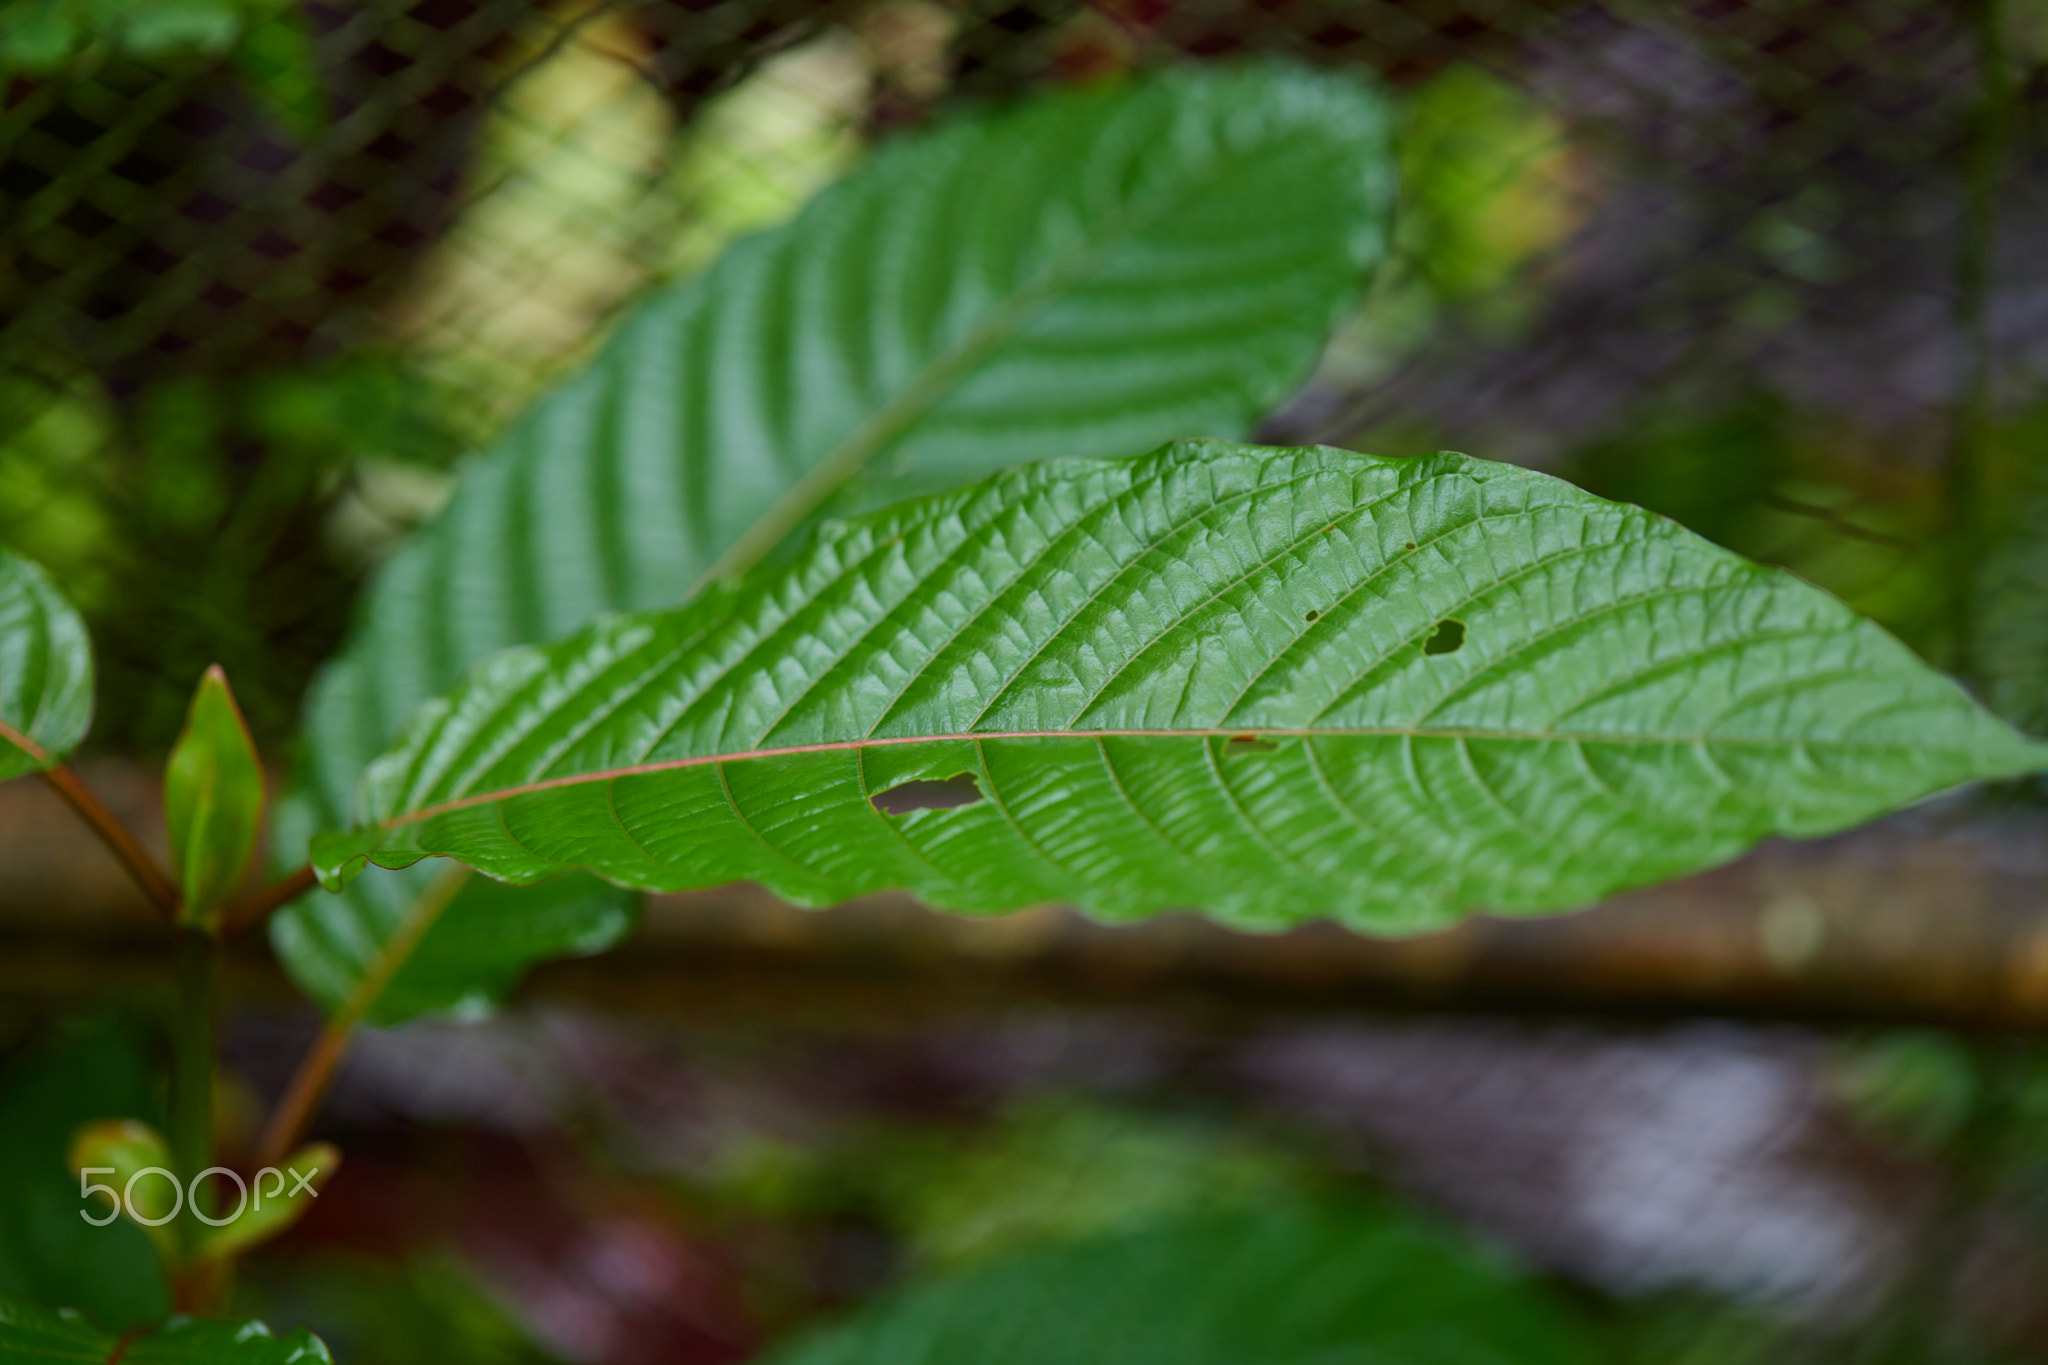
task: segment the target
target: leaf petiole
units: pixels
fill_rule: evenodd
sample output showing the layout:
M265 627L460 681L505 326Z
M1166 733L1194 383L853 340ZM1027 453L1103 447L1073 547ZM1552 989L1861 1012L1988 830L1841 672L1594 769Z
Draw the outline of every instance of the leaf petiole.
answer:
M61 764L43 769L39 775L97 835L152 904L168 918L175 918L181 898L174 884L134 834L87 783L67 766Z
M297 1148L358 1025L418 943L471 876L470 869L456 864L436 877L410 907L347 999L332 1014L300 1063L265 1128L255 1161L259 1167L279 1165Z
M305 864L286 876L268 884L236 908L223 922L221 933L223 938L231 938L260 924L277 910L317 887L317 880L310 864Z

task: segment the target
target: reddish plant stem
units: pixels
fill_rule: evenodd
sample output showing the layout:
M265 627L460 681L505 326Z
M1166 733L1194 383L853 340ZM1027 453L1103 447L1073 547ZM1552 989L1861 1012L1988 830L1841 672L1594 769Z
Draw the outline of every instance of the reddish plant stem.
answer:
M469 868L457 865L436 877L410 906L374 958L366 966L349 996L335 1008L294 1074L264 1130L256 1158L257 1167L283 1165L302 1140L356 1028L383 993L393 977L471 875Z
M67 766L59 765L42 770L40 776L102 840L139 888L167 918L176 919L181 894L137 838L92 789Z
M229 915L222 928L223 937L232 937L259 924L278 909L314 889L318 882L310 865L303 865L289 875L266 886L238 907Z
M338 1014L330 1018L298 1066L264 1129L254 1162L258 1169L282 1166L302 1138L313 1117L355 1030L357 1019Z
M173 1311L200 1317L220 1315L231 1285L231 1266L218 1260L207 1260L187 1265L170 1276Z

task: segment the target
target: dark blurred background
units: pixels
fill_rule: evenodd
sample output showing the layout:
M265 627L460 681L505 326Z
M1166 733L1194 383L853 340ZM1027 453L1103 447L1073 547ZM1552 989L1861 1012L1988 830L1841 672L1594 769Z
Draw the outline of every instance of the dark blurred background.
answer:
M590 352L623 305L794 209L876 142L962 107L1133 67L1274 53L1384 81L1403 107L1400 247L1308 386L1264 432L1404 456L1444 447L1543 467L1806 576L1874 616L2021 726L2048 727L2048 7L2040 0L1726 0L1646 4L1534 0L151 0L7 0L0 16L0 539L43 562L90 619L102 665L94 772L139 811L199 671L221 661L269 752L284 755L305 682L340 639L361 576L445 497L458 459ZM612 958L544 970L506 1018L366 1036L343 1074L329 1125L351 1154L349 1216L325 1209L242 1291L251 1309L323 1325L346 1360L722 1361L889 1284L1012 1247L1332 1181L1381 1184L1508 1248L1599 1323L1618 1360L2048 1361L2048 849L2041 791L2023 784L1919 810L1857 837L1767 849L1734 868L1549 925L1488 923L1399 947L1323 932L1252 941L1178 922L1112 933L1048 912L958 927L891 900L804 916L747 891L657 903L640 938ZM68 1048L147 1047L122 1013L54 1026L82 1003L148 993L155 965L119 883L25 791L0 792L0 1028L15 1085ZM252 1095L276 1088L313 1026L252 954L230 1052Z

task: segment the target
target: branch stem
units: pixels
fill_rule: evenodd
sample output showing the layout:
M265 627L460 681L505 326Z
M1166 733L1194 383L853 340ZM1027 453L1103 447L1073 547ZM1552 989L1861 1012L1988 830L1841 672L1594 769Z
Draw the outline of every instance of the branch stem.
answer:
M360 1020L337 1013L328 1020L298 1066L264 1129L254 1162L257 1169L282 1166L304 1136Z
M193 1178L213 1163L213 1100L219 980L218 943L209 935L188 927L177 935L177 1005L173 1025L169 1139L173 1168L187 1193L178 1223L180 1238L189 1259L207 1228L199 1216L212 1210L201 1207L208 1189ZM183 1311L205 1312L211 1306L205 1303L179 1304Z
M303 865L291 874L269 884L232 911L223 924L222 936L230 938L261 923L278 909L317 887L317 880L310 865Z
M181 897L176 887L130 829L107 806L97 793L67 766L61 764L44 770L39 775L103 841L142 892L168 918L176 919Z
M264 1130L256 1159L256 1166L282 1166L301 1142L356 1029L435 921L468 881L471 869L457 864L435 878L416 899L358 979L350 994L330 1015L311 1048L302 1059Z

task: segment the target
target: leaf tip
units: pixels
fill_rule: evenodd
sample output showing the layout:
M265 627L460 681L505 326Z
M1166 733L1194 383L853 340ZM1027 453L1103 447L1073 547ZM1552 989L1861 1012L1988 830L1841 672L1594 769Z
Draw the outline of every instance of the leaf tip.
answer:
M183 896L180 921L210 930L216 925L222 904L243 878L254 854L267 797L267 780L252 736L234 697L224 669L217 662L205 669L189 704L185 725L172 751L165 776L164 803L173 863Z

